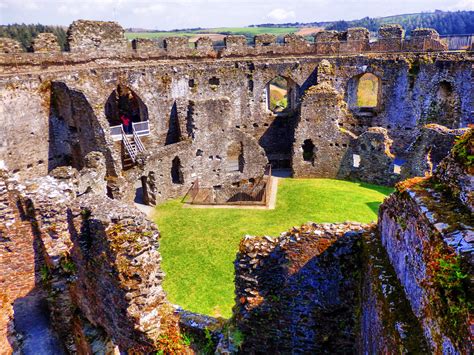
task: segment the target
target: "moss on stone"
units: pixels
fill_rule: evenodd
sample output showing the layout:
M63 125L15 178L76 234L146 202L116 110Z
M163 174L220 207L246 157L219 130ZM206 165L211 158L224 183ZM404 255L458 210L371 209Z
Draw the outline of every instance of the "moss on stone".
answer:
M474 129L470 129L464 134L458 138L455 144L452 149L452 152L455 158L461 163L468 168L472 168L474 165Z

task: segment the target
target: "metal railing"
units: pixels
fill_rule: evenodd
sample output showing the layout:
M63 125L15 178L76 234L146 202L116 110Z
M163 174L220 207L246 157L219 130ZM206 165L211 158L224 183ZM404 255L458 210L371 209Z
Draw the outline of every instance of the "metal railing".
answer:
M150 126L149 121L143 121L141 122L132 122L132 131L134 134L135 132L137 136L146 136L150 135ZM111 126L109 131L113 141L117 141L122 140L122 138L123 124L119 124L121 125Z
M182 200L183 203L205 205L267 205L271 190L271 166L267 165L263 176L259 177L253 184L251 190L246 190L242 187L240 191L238 190L232 193L232 197L225 201L221 202L217 202L215 196L213 188L205 187L201 186L199 179L194 181Z
M146 136L150 134L150 128L149 121L143 121L139 122L133 122L132 125L133 129L139 137L140 136Z
M111 126L110 129L110 134L113 140L113 141L117 141L122 140L122 133L123 129L122 125L118 125L116 126Z
M133 129L133 139L135 143L136 149L137 147L138 152L144 152L145 150L145 148L137 132Z
M134 162L135 164L136 160L136 148L134 148L128 139L126 134L124 130L123 131L123 126L121 126L122 134L122 142L124 147L126 151L129 155L133 163Z

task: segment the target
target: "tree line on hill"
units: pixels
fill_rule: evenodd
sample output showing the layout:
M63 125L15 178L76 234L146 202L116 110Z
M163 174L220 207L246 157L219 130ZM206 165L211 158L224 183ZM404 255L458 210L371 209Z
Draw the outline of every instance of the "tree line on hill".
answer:
M405 29L408 35L414 28L435 28L441 35L468 34L474 33L474 11L466 11L448 12L436 11L433 13L424 13L404 15L394 16L383 18L374 18L366 17L360 20L348 21L338 21L327 26L325 29L343 31L350 27L364 27L371 31L376 32L380 26L390 23L395 23L399 24Z
M373 32L377 31L379 27L385 24L398 24L402 25L408 35L414 28L434 28L442 35L465 34L470 34L474 33L474 11L462 11L448 12L436 10L435 12L428 12L390 16L386 17L374 18L366 17L361 19L349 21L322 22L302 23L269 24L253 25L249 27L321 27L330 30L334 30L343 31L350 27L364 27Z
M64 28L59 26L48 26L40 24L11 24L7 25L0 25L0 37L5 37L14 39L19 41L25 50L28 50L30 47L33 39L40 33L46 32L55 34L58 40L58 42L62 50L64 50L66 43L67 37L66 32Z

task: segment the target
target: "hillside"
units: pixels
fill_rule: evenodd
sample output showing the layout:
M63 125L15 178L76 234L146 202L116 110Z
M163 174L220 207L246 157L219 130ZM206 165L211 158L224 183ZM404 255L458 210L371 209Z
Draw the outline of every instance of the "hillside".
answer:
M139 38L159 38L167 36L187 36L192 40L200 36L211 34L230 35L245 35L250 43L255 35L265 33L274 34L278 36L282 36L289 33L296 33L305 36L309 36L321 29L336 30L343 31L350 27L363 27L368 28L371 32L376 32L381 25L394 23L402 25L405 29L408 36L413 29L424 27L434 28L442 35L467 34L474 33L474 11L462 11L450 12L436 11L432 13L427 12L423 13L405 14L376 18L367 17L360 19L349 21L320 22L302 23L297 22L293 23L275 24L269 23L254 25L248 27L226 28L212 28L210 29L198 28L168 31L148 31L128 29L126 35L128 39Z
M365 27L372 31L376 31L381 25L395 23L402 25L409 34L414 28L435 28L441 35L464 34L469 34L474 32L474 11L467 11L447 12L437 11L433 13L422 13L399 15L387 17L375 18L371 18L367 17L362 19L351 21L340 21L332 23L326 26L326 29L345 30L349 27Z

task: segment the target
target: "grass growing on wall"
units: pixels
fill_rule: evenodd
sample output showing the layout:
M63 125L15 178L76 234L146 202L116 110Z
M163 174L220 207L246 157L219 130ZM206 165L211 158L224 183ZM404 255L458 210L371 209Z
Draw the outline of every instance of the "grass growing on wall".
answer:
M234 262L238 248L239 241L247 234L254 235L276 235L290 228L310 221L317 222L336 222L351 221L368 222L377 220L378 206L393 189L368 184L326 179L282 179L279 184L276 210L206 209L183 208L179 200L172 200L157 206L155 219L161 232L161 244L160 251L163 258L162 265L166 275L164 286L170 301L192 311L217 316L230 317L234 299Z

